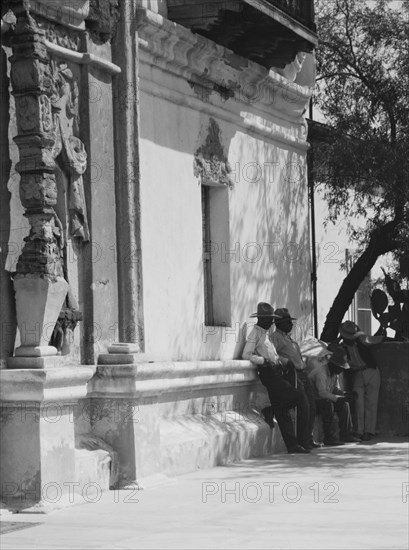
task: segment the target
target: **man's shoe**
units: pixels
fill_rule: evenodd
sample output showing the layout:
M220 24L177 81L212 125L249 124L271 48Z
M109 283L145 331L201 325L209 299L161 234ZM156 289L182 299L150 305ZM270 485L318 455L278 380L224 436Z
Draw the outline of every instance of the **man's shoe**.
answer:
M310 452L310 450L309 449L305 449L303 446L299 445L296 446L290 449L288 449L288 454L309 454Z
M356 437L351 434L349 434L347 435L339 437L341 438L339 439L345 443L360 443L361 441L362 440ZM362 439L363 441L363 438Z
M374 434L368 433L364 433L361 439L363 440L361 441L367 441L372 440L375 436Z
M319 448L320 448L324 445L323 444L315 443L317 442L312 442L302 446L307 449L312 450Z
M326 440L328 441L324 441L324 445L327 446L339 446L344 445L344 442L340 440Z

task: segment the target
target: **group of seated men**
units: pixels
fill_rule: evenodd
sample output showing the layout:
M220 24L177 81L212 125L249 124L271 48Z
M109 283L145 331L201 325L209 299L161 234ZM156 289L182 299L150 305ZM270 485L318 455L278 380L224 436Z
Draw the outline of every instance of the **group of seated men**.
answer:
M289 453L309 453L313 449L322 445L314 442L313 431L316 414L320 414L323 420L324 436L324 444L330 446L342 445L347 442L360 442L363 434L354 433L350 405L360 395L358 391L344 391L340 389L338 378L339 374L350 369L349 362L355 358L348 355L349 348L339 343L330 346L321 356L319 365L310 371L307 367L298 344L290 335L294 319L286 308L273 309L270 304L261 302L252 317L257 317L257 322L247 336L243 358L257 365L259 378L267 390L271 406L262 410L267 424L274 425L273 416L277 420L283 439ZM341 327L341 335L351 329L355 331L354 338L362 334L354 324L347 320ZM367 414L368 429L375 433L377 394L374 415ZM297 410L295 429L290 410L295 406ZM271 331L274 322L276 331ZM364 439L369 438L366 432Z

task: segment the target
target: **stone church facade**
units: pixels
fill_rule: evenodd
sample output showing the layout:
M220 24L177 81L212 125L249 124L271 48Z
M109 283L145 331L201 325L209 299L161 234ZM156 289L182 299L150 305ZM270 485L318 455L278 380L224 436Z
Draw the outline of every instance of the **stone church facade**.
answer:
M240 358L245 329L259 300L286 307L298 318L298 338L309 334L312 323L311 271L306 156L308 148L305 116L315 79L313 50L316 42L312 1L231 0L198 2L175 0L8 0L2 12L1 88L1 358L1 498L7 507L47 507L47 487L55 487L62 502L91 482L101 488L149 485L176 474L280 449L280 434L270 430L258 413L267 400L252 365Z

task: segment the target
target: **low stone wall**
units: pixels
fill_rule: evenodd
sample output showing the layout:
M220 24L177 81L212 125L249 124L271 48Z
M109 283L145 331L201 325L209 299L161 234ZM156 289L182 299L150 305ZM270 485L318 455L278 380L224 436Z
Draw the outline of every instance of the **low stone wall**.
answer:
M119 487L134 484L142 486L158 476L176 475L233 461L285 450L279 429L271 430L260 415L262 408L269 405L268 396L258 379L255 367L248 361L231 360L226 361L168 362L107 365L103 364L98 366L94 377L89 381L87 398L81 401L75 423L77 433L92 433L104 441L117 452L119 464Z
M409 435L409 343L393 342L386 342L380 346L376 353L376 357L379 365L381 376L381 385L379 397L377 431L382 435Z

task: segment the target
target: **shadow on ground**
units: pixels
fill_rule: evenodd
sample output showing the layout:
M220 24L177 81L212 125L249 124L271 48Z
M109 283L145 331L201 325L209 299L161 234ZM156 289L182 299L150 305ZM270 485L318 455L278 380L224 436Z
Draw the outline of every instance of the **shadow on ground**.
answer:
M338 447L324 447L316 449L307 455L290 455L283 453L247 460L242 462L229 464L217 472L219 477L231 478L262 477L278 471L288 474L300 474L300 468L306 476L316 473L317 469L322 470L331 470L332 475L344 477L348 474L348 469L353 468L355 472L360 469L365 470L369 468L380 470L384 469L391 470L409 469L409 446L404 444L409 442L409 438L391 438L389 439L375 439L369 442L354 444L348 444ZM402 445L397 449L396 444Z

